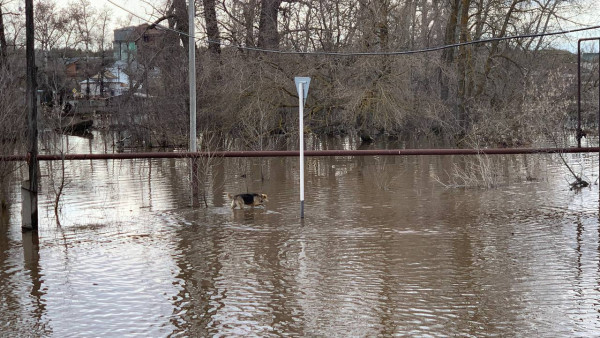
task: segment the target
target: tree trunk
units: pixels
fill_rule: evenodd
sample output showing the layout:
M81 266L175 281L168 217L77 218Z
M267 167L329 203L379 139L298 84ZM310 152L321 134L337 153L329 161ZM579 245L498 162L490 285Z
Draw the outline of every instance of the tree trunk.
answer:
M6 60L7 56L7 46L4 27L3 19L3 15L1 5L0 8L0 66L3 66L7 64Z
M189 31L189 26L188 13L186 4L186 0L173 0L170 11L173 16L169 20L170 28L174 29L180 32L179 36L183 46L183 50L187 51L189 44L189 39L187 35Z
M427 0L422 0L421 3L421 29L420 33L421 47L424 48L428 48L429 46L429 31L430 33L429 24L429 4Z
M262 0L259 24L258 45L260 48L275 49L279 47L279 36L277 27L279 8L282 0Z
M220 39L219 34L217 17L215 0L203 0L204 10L204 14L206 25L207 36L209 41L208 44L208 48L211 53L217 54L221 54Z
M390 11L389 4L385 1L379 1L378 5L378 21L376 29L376 33L379 39L379 43L382 51L389 51L389 19Z
M451 11L449 15L448 20L445 31L444 44L449 45L455 43L455 38L458 22L460 4L460 0L452 0L451 7ZM440 69L440 95L442 100L446 101L449 97L449 89L448 78L444 73L444 69ZM448 48L443 50L442 57L442 67L449 67L453 63L454 59L454 48Z
M470 84L472 80L472 75L470 62L471 59L470 46L463 45L459 47L458 68L458 91L457 100L458 98L457 114L456 118L464 131L468 129L470 122L466 107L466 103L470 94ZM469 39L469 27L468 23L469 17L469 9L471 0L461 0L460 29L460 34L459 43L466 43Z
M255 1L250 1L244 4L243 15L244 16L245 42L244 40L246 46L253 47L255 46L254 33L254 28L255 6Z
M497 57L500 41L496 41L491 42L491 47L487 58L484 67L483 75L482 75L478 84L476 96L480 95L483 91L488 77L491 71L493 59ZM505 16L501 27L499 32L496 37L498 38L505 37L510 23L511 23L513 13L517 10L517 5L525 0L512 0L511 4Z

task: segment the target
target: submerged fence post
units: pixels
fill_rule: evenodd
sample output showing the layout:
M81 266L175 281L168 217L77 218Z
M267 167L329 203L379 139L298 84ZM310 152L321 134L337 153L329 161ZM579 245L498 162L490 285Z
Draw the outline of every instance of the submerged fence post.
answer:
M303 137L304 131L303 123L304 108L304 104L306 100L310 82L310 77L295 77L295 82L298 94L299 100L299 146L300 168L300 198L301 210L300 217L304 219L304 141Z

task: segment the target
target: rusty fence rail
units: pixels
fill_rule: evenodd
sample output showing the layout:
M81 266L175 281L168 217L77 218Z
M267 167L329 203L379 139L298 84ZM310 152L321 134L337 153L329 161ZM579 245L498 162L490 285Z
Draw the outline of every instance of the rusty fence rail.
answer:
M531 154L576 153L600 152L600 147L567 147L565 148L493 148L471 149L450 149L446 148L430 149L382 149L360 150L314 150L304 151L304 156L399 156L432 155L484 155ZM225 151L203 152L140 152L96 154L40 154L37 158L41 161L73 160L141 159L164 158L190 158L213 157L290 157L299 156L299 150L291 150L287 151ZM28 161L28 155L0 155L0 161Z

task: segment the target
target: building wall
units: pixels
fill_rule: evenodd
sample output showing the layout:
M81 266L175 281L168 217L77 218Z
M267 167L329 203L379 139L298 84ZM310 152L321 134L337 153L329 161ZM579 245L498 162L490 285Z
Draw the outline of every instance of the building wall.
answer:
M133 54L135 51L135 33L136 27L132 26L114 30L114 42L113 40L114 56L115 60L119 60L128 62L132 60L134 55Z
M132 61L134 58L137 50L135 42L125 41L113 41L114 56L113 54L115 60L119 60L127 62Z
M71 77L73 78L77 76L77 63L75 62L73 62L66 66L66 73L67 77Z
M105 82L104 85L105 96L116 96L121 95L127 91L127 86L119 82ZM89 94L91 96L100 96L100 83L90 81L89 84L90 91ZM87 95L87 91L88 83L84 81L80 83L81 87L81 92L83 95Z
M115 60L119 60L127 62L133 61L136 57L139 50L146 48L156 48L164 35L164 31L155 28L147 29L149 25L147 24L141 24L143 25L122 28L120 29L114 30L114 39L113 43L114 55Z

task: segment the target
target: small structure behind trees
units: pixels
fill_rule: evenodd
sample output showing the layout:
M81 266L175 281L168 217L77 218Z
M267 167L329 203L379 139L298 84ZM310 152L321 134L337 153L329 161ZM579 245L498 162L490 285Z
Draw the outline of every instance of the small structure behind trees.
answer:
M129 85L130 83L128 75L125 73L125 69L122 70L118 64L114 64L112 68L107 68L93 76L80 82L81 93L85 93L94 96L106 97L117 96L124 94L129 90Z

